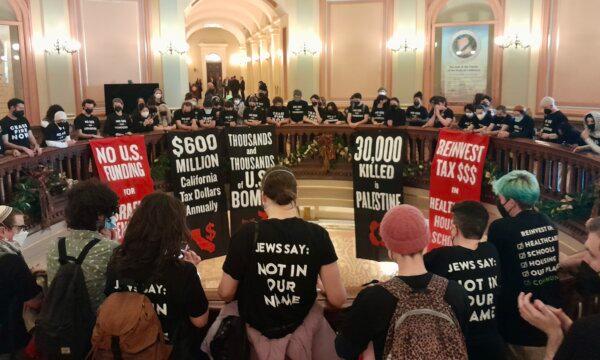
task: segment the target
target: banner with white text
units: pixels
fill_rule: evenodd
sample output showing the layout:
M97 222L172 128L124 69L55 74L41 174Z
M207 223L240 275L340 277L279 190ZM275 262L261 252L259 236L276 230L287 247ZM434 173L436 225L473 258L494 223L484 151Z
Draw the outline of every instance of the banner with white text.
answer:
M225 255L229 246L229 229L227 219L227 205L225 191L222 159L219 154L221 148L220 129L209 129L197 132L177 132L168 134L168 141L171 165L173 195L181 200L186 207L187 221L193 241L191 245L193 250L204 259L208 259Z
M451 212L452 206L456 203L469 200L480 201L484 169L489 142L489 137L476 134L449 130L441 130L431 167L429 224L431 233L431 241L428 249L452 245L451 232L452 216Z
M107 183L112 190L116 192L119 198L119 212L117 216L117 233L118 239L122 240L131 215L144 197L154 191L154 187L150 172L144 136L123 136L125 137L109 138L90 141L90 145L100 180Z
M389 261L386 248L379 235L379 225L386 212L393 207L403 203L402 165L403 161L403 140L402 133L396 129L383 129L376 131L358 131L354 138L352 153L353 161L354 211L355 226L356 256L360 258L379 261Z
M266 215L262 207L261 194L261 180L266 170L276 165L274 126L265 126L247 127L226 128L226 136L227 152L229 160L230 200L230 224L231 234L235 234L238 229L245 223L265 219Z

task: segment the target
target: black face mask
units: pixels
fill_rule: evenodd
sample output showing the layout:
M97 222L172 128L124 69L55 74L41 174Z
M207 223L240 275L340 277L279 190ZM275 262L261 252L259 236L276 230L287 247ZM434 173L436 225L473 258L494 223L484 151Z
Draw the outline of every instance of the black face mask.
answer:
M418 101L414 101L413 103L415 107L420 107L420 102Z
M20 110L18 111L14 111L13 114L15 117L20 118L24 116L24 111Z
M119 112L123 110L123 107L121 106L114 106L114 110L117 112Z
M589 131L594 132L595 130L595 123L591 123L593 124L587 124L587 127Z
M398 105L397 104L393 104L391 105L390 105L392 109L397 109L398 107Z
M89 115L93 113L93 109L87 108L83 111Z
M552 110L550 109L544 109L544 113L545 115L549 115L552 114Z
M317 106L318 104L318 102L317 101L313 101L312 104L313 106Z
M499 212L503 218L509 218L511 217L509 213L501 202L499 198L497 198L496 201L496 205Z
M581 295L586 296L596 295L600 294L600 275L586 263L587 262L582 261L578 269L576 276L575 286L577 290Z

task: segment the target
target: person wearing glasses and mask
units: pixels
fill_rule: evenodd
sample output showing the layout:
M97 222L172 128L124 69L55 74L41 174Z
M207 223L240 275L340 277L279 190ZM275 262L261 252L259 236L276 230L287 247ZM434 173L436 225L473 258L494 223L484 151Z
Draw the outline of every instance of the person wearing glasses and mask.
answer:
M4 205L0 205L0 290L0 339L0 359L21 359L22 351L31 339L26 329L22 315L24 308L38 308L41 304L41 290L30 270L21 253L21 247L27 236L23 213L17 209Z
M150 106L158 107L160 105L165 103L162 89L158 88L154 90L153 95L147 102L147 105Z

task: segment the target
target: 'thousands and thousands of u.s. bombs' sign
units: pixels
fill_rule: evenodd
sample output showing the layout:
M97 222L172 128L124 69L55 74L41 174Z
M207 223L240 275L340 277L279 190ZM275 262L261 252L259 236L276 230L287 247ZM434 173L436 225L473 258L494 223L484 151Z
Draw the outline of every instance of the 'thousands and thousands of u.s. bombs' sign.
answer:
M452 206L456 203L469 200L480 201L484 168L489 142L489 137L475 134L449 130L441 130L439 136L434 158L431 166L430 187L430 200L429 220L431 235L430 249L438 247L451 245Z

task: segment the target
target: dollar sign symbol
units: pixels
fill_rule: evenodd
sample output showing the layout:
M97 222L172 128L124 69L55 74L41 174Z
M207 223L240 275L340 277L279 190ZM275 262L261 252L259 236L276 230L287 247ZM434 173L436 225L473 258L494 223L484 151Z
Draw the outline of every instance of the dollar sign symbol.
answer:
M206 235L206 239L211 242L213 242L216 235L216 233L214 229L214 223L210 222L205 228Z

